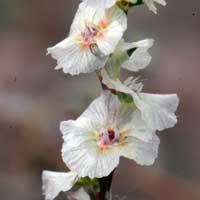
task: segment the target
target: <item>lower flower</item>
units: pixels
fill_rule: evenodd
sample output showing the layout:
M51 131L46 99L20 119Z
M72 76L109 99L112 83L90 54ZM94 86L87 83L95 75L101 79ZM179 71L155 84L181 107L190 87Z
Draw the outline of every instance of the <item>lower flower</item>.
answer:
M79 177L83 177L98 178L107 176L118 166L120 157L122 156L134 160L141 165L152 165L158 153L159 139L156 135L154 130L148 129L141 116L140 111L129 104L124 104L119 101L116 95L113 95L108 91L102 93L100 97L93 101L86 111L76 120L63 121L60 125L60 129L63 135L64 142L62 149L62 157L67 166L73 171L77 173Z

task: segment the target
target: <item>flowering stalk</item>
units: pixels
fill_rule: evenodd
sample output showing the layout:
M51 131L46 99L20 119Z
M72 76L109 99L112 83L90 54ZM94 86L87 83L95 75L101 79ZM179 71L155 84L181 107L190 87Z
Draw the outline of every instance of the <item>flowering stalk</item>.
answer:
M42 175L43 185L43 190L46 200L52 200L61 192L68 192L68 200L112 200L111 186L114 172L119 164L120 156L133 160L138 164L148 166L152 165L157 157L160 140L156 133L158 131L173 127L177 122L175 112L178 106L179 100L176 94L168 94L166 95L143 93L143 84L138 77L129 77L124 81L119 80L119 76L122 69L137 72L146 68L150 63L152 58L148 51L154 44L154 39L147 39L136 42L127 43L123 38L123 34L127 28L127 13L130 8L136 5L145 4L152 12L157 13L155 3L166 5L165 0L82 0L76 14L70 30L69 36L61 42L47 50L52 57L57 60L57 65L55 69L62 69L64 73L75 75L82 73L90 73L95 71L102 87L101 93L76 120L61 121L60 126L60 130L63 136L62 159L70 171L66 173L61 172L43 171ZM79 190L75 192L69 192L75 185L80 186Z
M97 193L97 200L111 200L112 198L112 193L111 189L112 181L114 173L114 170L108 177L104 177L99 179L100 187L100 191L98 195Z

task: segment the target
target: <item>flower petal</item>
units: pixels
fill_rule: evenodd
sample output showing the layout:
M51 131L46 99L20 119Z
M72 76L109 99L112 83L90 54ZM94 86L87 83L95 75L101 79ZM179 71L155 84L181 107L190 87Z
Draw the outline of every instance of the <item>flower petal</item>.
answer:
M151 39L147 39L138 42L127 44L127 42L124 46L124 50L125 49L129 50L127 49L137 48L132 54L129 59L122 64L122 68L124 68L131 71L137 72L142 69L143 69L149 65L151 61L151 57L152 58L148 51L149 48L151 48L154 42L155 41Z
M116 168L119 163L119 154L118 149L114 148L102 149L98 147L95 140L89 140L85 139L85 141L76 145L74 143L73 147L68 144L73 142L76 135L75 135L69 139L73 141L67 141L64 137L64 143L62 149L62 156L64 161L69 168L72 169L78 173L79 177L83 177L87 176L91 178L95 178L94 177L98 178L102 177L107 176Z
M70 35L77 34L77 32L81 32L80 33L85 30L86 26L89 25L95 26L98 22L105 18L105 9L101 7L92 7L91 5L87 4L84 2L83 2L79 4L79 7L76 13L72 24L70 30Z
M57 60L57 67L58 69L63 68L64 73L68 73L72 75L77 75L81 73L89 73L94 71L99 68L103 67L106 61L106 57L98 57L96 56L91 52L90 48L84 48L78 43L74 37L68 37L68 38L59 43L55 46L47 49L48 53L52 55L53 58Z
M132 90L121 82L119 79L115 80L111 79L108 75L106 71L103 69L102 68L101 73L103 79L102 82L110 89L111 89L122 92L128 94L132 94Z
M108 92L102 92L102 94L97 99L93 101L87 109L83 113L79 118L87 118L91 120L94 128L95 127L97 129L103 128L113 124L113 122L118 103L118 100L116 96L107 91Z
M73 194L73 198L75 198L77 200L90 200L90 197L86 191L81 187L80 189Z
M126 144L124 144L121 148L122 150L121 155L125 157L136 161L136 163L140 165L144 165L149 166L153 164L158 155L158 149L160 142L159 138L158 138L155 133L152 137L152 139L146 142L145 142L134 137L128 137L127 140Z
M43 192L45 196L45 200L53 200L61 191L65 192L71 189L75 183L77 179L77 174L73 172L64 173L49 171L43 171L42 174L43 188Z
M127 28L127 17L125 13L120 9L116 6L115 6L111 8L107 10L106 9L105 17L108 22L108 26L107 27L103 32L103 36L99 37L96 38L96 41L99 48L105 55L108 55L114 51L117 45L122 37L124 32Z
M175 112L177 109L179 103L179 99L177 95L176 94L162 95L156 94L140 93L138 96L134 95L134 98L136 105L140 110L142 114L142 117L147 124L150 129L155 129L161 131L167 128L170 128L174 126L177 122L177 118L175 114Z
M152 140L153 135L155 132L155 130L149 129L146 124L146 122L142 119L141 112L137 109L134 110L134 106L125 104L124 106L123 104L124 110L120 109L119 112L118 122L119 130L122 132L126 132L126 134L127 136L136 138L145 142L147 142L150 140ZM125 114L126 112L126 116Z
M166 6L166 1L164 0L144 0L144 3L148 6L149 10L155 13L156 15L157 13L157 9L155 5L155 2L160 4L164 6Z
M157 3L158 3L163 6L166 6L167 4L165 0L153 0Z

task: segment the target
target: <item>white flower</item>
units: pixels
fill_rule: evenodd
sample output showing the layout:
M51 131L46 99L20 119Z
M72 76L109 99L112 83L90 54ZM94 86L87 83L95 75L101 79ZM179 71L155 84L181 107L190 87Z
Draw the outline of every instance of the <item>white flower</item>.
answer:
M65 192L70 190L74 185L77 180L78 177L76 173L74 172L63 173L59 172L47 171L43 171L42 175L43 187L42 187L44 195L45 195L45 200L53 200L61 191Z
M141 117L140 112L129 105L120 103L116 95L114 95L107 91L102 93L100 97L93 101L83 114L76 120L63 121L60 125L60 129L63 135L64 141L62 149L62 156L65 163L69 168L77 173L81 177L89 176L90 178L97 177L97 178L107 176L116 168L119 163L120 155L136 161L139 165L151 165L153 164L158 152L159 140L153 130L147 128Z
M138 85L130 78L125 81L123 85L119 79L115 80L111 79L108 75L105 70L102 70L103 82L109 89L114 89L112 90L123 92L123 93L131 95L137 108L141 111L142 118L150 129L162 131L164 129L173 127L177 122L177 118L175 114L175 112L177 109L179 103L179 99L176 94L168 94L164 95L156 94L150 94L141 92L142 88L141 84Z
M57 65L56 69L60 69L63 68L63 71L72 75L76 75L80 73L89 73L94 71L104 66L106 61L109 54L113 52L120 39L122 38L123 34L127 27L127 17L125 13L120 9L116 6L106 10L101 7L96 8L89 6L84 3L81 3L77 12L74 20L72 24L69 36L64 40L53 47L47 49L48 53L52 55L53 58L57 60Z
M79 190L74 193L73 194L73 198L76 200L90 200L90 198L87 192L81 187Z
M116 4L117 3L123 2L127 2L133 4L137 3L139 1L137 0L82 0L85 2L89 5L92 5L90 6L96 7L100 6L105 8L109 8ZM155 13L156 15L157 13L157 9L155 5L155 3L158 3L164 6L166 6L166 1L164 0L143 0L144 3L148 6L149 10Z

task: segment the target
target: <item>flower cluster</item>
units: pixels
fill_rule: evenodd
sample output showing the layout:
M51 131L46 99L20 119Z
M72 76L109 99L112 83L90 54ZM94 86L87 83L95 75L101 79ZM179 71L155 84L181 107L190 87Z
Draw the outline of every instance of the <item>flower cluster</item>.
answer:
M127 27L127 19L128 9L140 4L146 4L150 10L156 13L155 3L166 5L165 0L83 0L80 4L71 27L70 32L68 37L53 47L47 49L48 53L57 61L56 69L62 69L64 73L75 75L82 73L90 73L96 71L102 86L102 92L76 120L71 120L60 122L60 130L63 136L62 157L70 172L66 173L47 171L43 171L42 177L43 181L43 189L46 200L53 200L61 191L65 192L70 190L75 184L82 185L90 185L90 187L81 188L78 192L68 194L69 199L84 200L88 200L92 195L95 196L94 191L91 191L91 185L93 186L103 177L108 177L115 169L119 165L120 157L124 157L134 160L137 164L149 166L153 164L158 154L158 149L160 141L156 133L158 131L173 127L177 122L175 112L178 106L179 100L176 94L168 94L166 95L143 93L143 84L138 77L128 77L123 83L119 78L120 70L125 69L133 72L137 72L147 67L151 60L151 56L148 51L153 45L154 39L147 39L136 42L128 43L123 39L123 35Z

